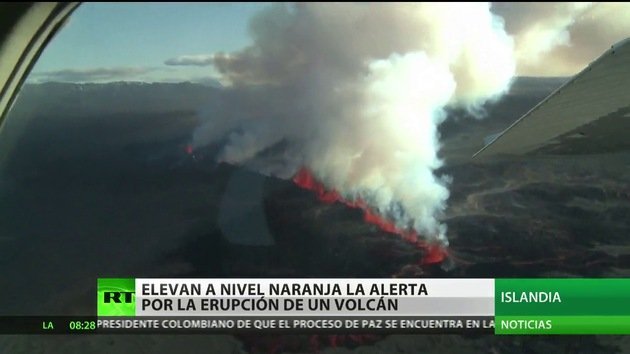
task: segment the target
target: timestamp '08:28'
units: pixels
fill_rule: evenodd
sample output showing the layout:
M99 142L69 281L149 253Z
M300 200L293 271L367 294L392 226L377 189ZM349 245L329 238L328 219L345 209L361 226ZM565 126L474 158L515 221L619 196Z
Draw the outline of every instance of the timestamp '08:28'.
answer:
M96 321L70 321L68 325L70 330L95 330L96 328Z

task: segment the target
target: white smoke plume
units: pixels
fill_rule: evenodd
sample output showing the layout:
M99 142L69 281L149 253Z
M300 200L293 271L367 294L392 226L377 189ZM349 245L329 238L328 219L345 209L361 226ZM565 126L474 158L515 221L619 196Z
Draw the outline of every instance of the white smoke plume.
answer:
M253 44L235 53L216 53L207 57L222 76L221 81L229 84L219 105L204 113L206 121L194 134L193 146L198 147L212 144L221 146L217 158L222 161L253 167L263 172L288 177L304 166L329 188L337 190L348 200L364 200L377 212L396 221L399 227L412 228L428 239L446 243L446 227L438 221L449 195L446 178L435 176L434 171L442 165L437 153L440 147L436 128L445 118L446 106L456 106L476 110L484 103L497 98L508 89L516 68L513 40L505 31L502 19L492 14L489 3L357 4L326 3L304 4L273 5L253 18L249 24Z
M513 33L516 38L516 54L519 65L531 65L539 62L543 55L560 45L568 46L570 42L570 35L568 29L575 21L578 16L593 5L589 3L497 3L492 6L494 11L501 13L503 8L508 8L510 12L504 15L508 32Z
M493 3L491 11L504 18L507 32L514 37L516 47L517 69L518 75L537 76L567 76L576 74L613 44L630 36L630 3L594 3L523 2L519 3Z

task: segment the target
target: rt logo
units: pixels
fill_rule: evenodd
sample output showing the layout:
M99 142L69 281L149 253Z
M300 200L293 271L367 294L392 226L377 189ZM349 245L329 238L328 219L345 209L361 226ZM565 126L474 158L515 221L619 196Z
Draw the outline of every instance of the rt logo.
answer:
M98 278L97 285L97 312L98 316L135 316L135 278Z
M133 303L133 297L135 293L135 292L131 291L121 292L115 292L107 291L109 292L104 292L104 303Z

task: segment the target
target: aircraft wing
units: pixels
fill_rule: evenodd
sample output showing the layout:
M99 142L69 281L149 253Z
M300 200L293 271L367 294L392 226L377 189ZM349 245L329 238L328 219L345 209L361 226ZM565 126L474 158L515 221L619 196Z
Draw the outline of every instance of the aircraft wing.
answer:
M583 154L616 151L630 148L630 37L614 45L577 75L538 104L501 133L494 138L472 157L484 157L502 154Z

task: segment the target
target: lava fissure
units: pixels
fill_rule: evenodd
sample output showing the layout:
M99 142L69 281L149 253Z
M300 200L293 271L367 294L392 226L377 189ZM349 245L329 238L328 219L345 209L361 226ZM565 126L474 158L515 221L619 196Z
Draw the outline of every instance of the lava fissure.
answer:
M420 263L425 265L441 263L447 256L446 250L442 245L429 243L421 240L416 232L412 230L402 230L396 226L393 222L385 219L381 216L370 209L368 205L362 200L351 201L345 200L336 190L329 190L320 182L315 178L309 170L303 167L293 177L293 182L300 187L314 192L320 201L330 204L339 202L349 207L361 209L363 212L365 222L376 226L380 229L386 232L398 235L419 249L424 250L424 256Z

